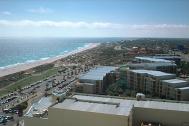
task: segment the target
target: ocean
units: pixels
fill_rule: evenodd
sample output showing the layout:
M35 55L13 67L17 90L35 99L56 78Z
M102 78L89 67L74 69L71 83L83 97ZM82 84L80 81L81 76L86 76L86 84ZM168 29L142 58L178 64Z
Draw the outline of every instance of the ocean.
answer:
M114 42L124 39L122 38L0 38L0 69L8 68L14 66L21 64L33 62L40 60L43 60L54 57L67 54L68 53L79 49L84 48L92 43Z

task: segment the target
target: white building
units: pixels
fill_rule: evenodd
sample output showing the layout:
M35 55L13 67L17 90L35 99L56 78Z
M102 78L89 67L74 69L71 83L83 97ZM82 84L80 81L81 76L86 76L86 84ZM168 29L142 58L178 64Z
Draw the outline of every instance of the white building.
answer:
M183 103L175 103L156 101L138 101L134 99L130 99L118 97L114 97L90 95L82 94L76 94L67 98L62 102L54 105L48 108L48 116L44 117L37 117L25 116L24 120L25 126L140 126L142 122L154 122L160 124L163 126L189 126L189 104Z

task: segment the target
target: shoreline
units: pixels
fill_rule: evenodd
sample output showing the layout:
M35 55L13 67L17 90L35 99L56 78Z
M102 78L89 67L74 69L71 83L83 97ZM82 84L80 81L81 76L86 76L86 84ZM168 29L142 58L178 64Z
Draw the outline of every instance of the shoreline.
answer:
M72 51L65 54L50 58L42 60L37 60L37 61L20 64L13 66L5 68L0 69L0 77L6 76L12 74L17 73L19 72L28 70L36 67L41 65L53 63L54 62L62 59L67 57L68 56L78 53L94 48L100 45L100 43L90 43L85 46L78 49Z

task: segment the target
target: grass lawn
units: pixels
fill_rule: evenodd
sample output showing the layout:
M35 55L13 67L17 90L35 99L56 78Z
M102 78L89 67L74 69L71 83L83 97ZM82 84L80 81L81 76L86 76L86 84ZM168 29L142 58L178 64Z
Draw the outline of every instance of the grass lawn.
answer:
M44 79L57 73L58 69L57 68L53 68L48 70L47 70L41 73L38 73L22 79L16 82L11 84L3 89L1 90L0 91L0 96L1 96L7 93L14 91L14 90L20 88L18 87L23 87L27 85L29 85L33 83Z

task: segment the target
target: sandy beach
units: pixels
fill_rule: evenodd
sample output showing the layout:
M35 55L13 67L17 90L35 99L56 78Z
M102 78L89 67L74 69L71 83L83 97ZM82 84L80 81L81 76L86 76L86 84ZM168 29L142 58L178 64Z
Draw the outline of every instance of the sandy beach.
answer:
M58 56L51 58L43 60L36 61L34 62L21 64L14 66L6 68L0 69L0 77L1 77L11 74L16 73L18 72L27 70L41 65L52 63L56 61L64 58L71 55L84 51L97 47L97 46L101 44L97 43L90 43L85 47L83 47L79 49L73 51L65 54L63 55Z

